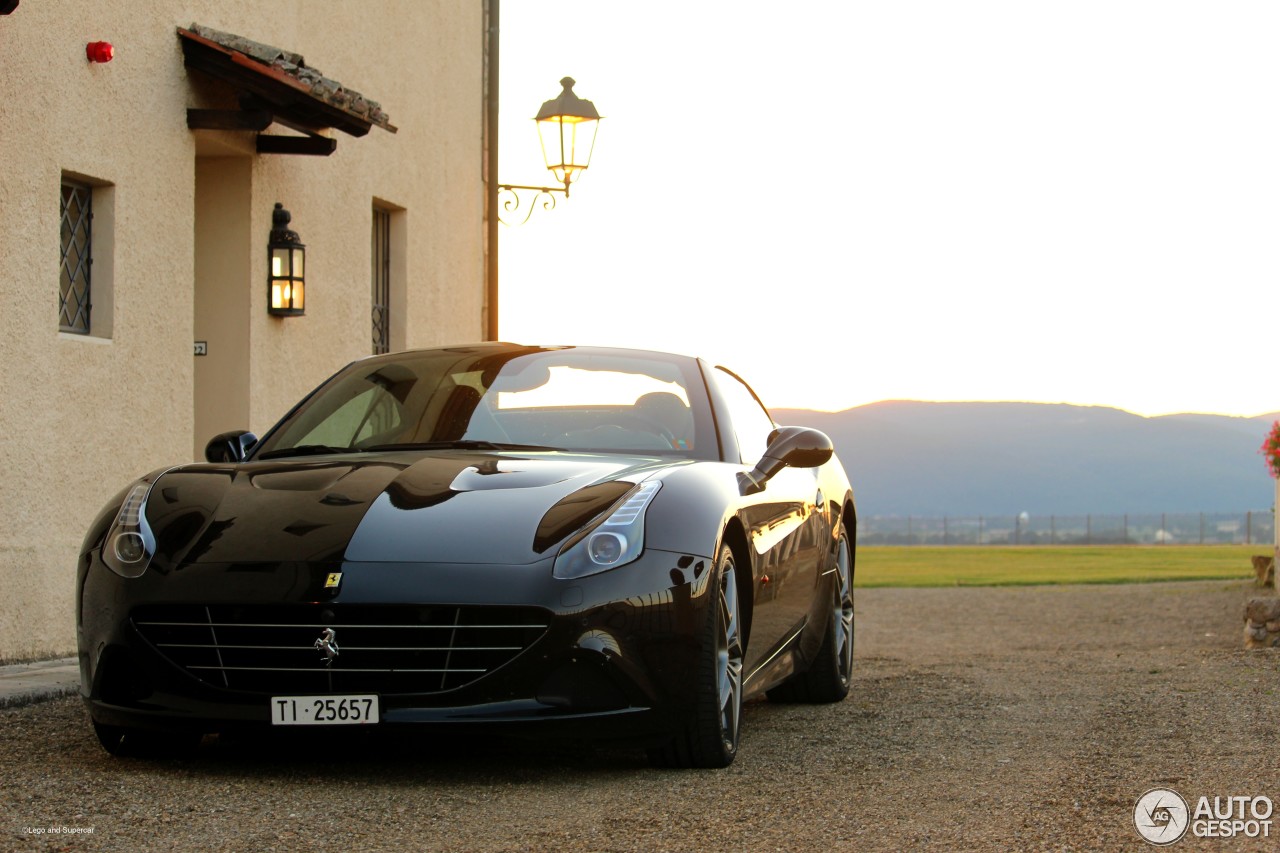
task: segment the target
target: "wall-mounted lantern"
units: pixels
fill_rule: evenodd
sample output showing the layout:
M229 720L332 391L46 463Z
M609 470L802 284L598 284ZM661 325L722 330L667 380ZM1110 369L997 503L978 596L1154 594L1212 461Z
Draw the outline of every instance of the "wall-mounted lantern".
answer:
M499 197L498 220L509 225L508 215L521 223L527 222L536 206L550 211L556 206L555 193L568 198L571 184L577 180L589 165L601 116L591 101L579 98L573 91L576 80L565 76L561 79L562 91L558 97L543 103L535 119L540 136L545 165L562 187L501 184L497 186ZM528 191L533 196L526 207L519 191Z
M305 311L305 271L304 266L305 248L296 232L288 228L292 215L277 201L272 216L273 225L268 245L269 257L269 269L268 312L276 316L302 316Z
M592 102L578 97L573 91L575 80L569 76L561 79L562 91L557 98L544 102L535 119L540 135L546 166L564 186L566 198L569 193L569 187L589 165L600 117Z

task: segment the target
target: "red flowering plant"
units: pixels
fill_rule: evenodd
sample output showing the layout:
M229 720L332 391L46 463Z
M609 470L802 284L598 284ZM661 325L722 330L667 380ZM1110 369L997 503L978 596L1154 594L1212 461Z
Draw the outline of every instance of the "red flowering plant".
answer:
M1280 420L1274 422L1272 428L1259 449L1259 453L1265 456L1270 475L1274 478L1280 479Z

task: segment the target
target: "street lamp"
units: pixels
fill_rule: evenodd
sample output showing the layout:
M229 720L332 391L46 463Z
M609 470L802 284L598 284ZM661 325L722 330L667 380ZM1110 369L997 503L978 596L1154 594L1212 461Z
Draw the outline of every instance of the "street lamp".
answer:
M567 199L570 186L589 165L600 117L592 102L580 98L573 92L574 80L569 76L561 79L562 91L557 98L544 102L535 119L539 132L546 166L564 186L564 191Z
M498 191L509 195L502 201L501 212L511 214L517 212L523 204L519 191L523 190L535 193L520 223L527 222L535 206L541 205L545 209L553 209L556 205L554 194L561 193L568 199L571 186L589 166L601 117L591 101L579 97L572 91L576 81L569 76L561 79L562 91L556 98L544 102L535 118L539 133L546 167L564 187L499 184Z
M508 217L519 218L520 225L526 223L536 206L551 211L556 205L555 194L561 193L568 199L570 187L588 167L601 117L592 102L578 97L572 90L576 81L569 77L561 78L562 90L558 97L543 103L535 118L539 131L545 163L562 187L532 186L497 183L498 149L499 13L500 0L489 0L487 36L489 90L486 105L488 189L487 229L488 245L485 275L485 335L487 340L498 340L499 293L498 250L500 225L512 225ZM520 191L531 192L533 196L522 215Z

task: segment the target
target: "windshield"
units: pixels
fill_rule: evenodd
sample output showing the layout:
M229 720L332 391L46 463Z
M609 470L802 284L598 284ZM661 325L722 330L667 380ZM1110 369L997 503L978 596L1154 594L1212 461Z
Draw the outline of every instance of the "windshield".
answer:
M413 352L359 361L337 374L263 439L254 455L257 460L301 454L453 447L554 449L590 452L621 452L718 460L719 450L701 373L694 359L653 353L609 350L474 347Z

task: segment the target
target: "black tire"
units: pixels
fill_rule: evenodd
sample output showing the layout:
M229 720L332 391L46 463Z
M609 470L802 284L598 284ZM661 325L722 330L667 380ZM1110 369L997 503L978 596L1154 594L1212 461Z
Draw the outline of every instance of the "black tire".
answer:
M810 667L767 693L771 701L782 702L826 703L841 701L848 695L852 678L854 634L853 550L847 529L842 529L838 549L836 570L832 576L831 609L828 628L821 646Z
M93 721L93 728L100 744L106 752L117 757L131 757L161 759L166 758L186 758L194 754L203 736L198 732L163 732L107 725Z
M731 549L724 544L717 558L710 591L713 598L707 609L707 617L701 632L700 654L695 673L694 709L683 730L667 744L649 751L650 760L656 766L674 768L723 768L731 764L736 756L739 739L742 703L743 655L742 628L735 562Z

